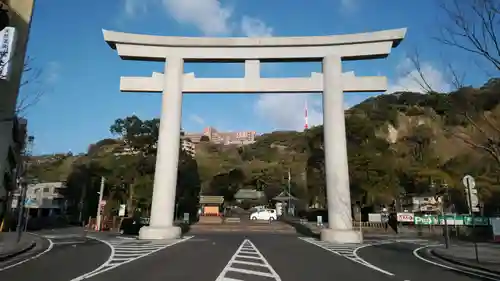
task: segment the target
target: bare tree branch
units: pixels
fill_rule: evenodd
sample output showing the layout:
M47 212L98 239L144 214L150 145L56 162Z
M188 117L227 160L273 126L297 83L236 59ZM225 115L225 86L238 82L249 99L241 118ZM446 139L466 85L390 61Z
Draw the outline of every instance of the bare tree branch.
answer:
M500 44L499 40L500 32L500 22L498 18L500 14L500 1L496 0L443 0L440 5L441 10L445 13L448 23L441 28L440 36L435 39L443 44L457 48L480 57L490 63L496 70L500 70Z

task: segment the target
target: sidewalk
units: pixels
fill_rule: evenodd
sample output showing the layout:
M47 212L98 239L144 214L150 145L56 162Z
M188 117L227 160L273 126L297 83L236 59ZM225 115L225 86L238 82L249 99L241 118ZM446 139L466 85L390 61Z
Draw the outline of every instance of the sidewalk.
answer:
M17 241L17 232L0 232L0 262L16 256L32 249L36 246L38 240L36 236L24 232L18 244Z
M463 242L458 244L452 244L448 250L442 247L432 249L431 253L437 257L452 263L489 272L496 274L500 274L500 245L489 243L477 243L479 262L476 262L474 244L472 243L465 243Z

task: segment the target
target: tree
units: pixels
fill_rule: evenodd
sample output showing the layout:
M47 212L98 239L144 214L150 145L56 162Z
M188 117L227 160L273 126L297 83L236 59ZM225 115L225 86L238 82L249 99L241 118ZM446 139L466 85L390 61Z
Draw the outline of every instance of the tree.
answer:
M448 22L443 25L441 29L441 36L435 38L440 42L448 46L457 48L485 61L497 71L500 71L500 22L497 17L500 16L500 2L496 0L472 0L468 1L454 0L448 0L441 3L440 7L446 16Z

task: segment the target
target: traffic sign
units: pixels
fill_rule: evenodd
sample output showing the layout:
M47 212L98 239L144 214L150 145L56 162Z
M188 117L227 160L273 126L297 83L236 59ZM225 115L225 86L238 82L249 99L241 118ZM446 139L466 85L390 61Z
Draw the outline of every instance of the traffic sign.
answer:
M470 190L474 189L475 187L475 180L472 176L468 175L465 175L462 180L463 185Z

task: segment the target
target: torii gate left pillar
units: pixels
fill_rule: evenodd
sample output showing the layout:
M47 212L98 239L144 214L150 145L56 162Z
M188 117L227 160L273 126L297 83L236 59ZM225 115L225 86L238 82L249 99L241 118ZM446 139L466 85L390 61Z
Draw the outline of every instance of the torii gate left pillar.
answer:
M181 229L173 225L177 179L182 100L182 93L323 93L323 115L325 159L329 227L321 232L322 240L340 243L362 243L362 234L352 229L352 220L344 116L343 92L372 92L385 91L387 86L386 77L357 77L352 73L342 73L341 60L370 59L387 56L390 52L391 48L397 46L404 37L407 29L397 29L369 33L315 37L227 38L197 38L153 36L103 31L105 39L112 48L116 49L122 58L147 60L160 60L166 62L164 74L154 72L152 77L122 77L120 87L123 92L162 92L162 110L161 114L153 196L151 211L150 226L141 228L139 235L141 239L170 239L180 237ZM313 73L311 77L289 78L260 78L260 64L261 60L270 61L309 61L314 60L323 62L323 73ZM197 78L192 74L184 74L183 64L187 61L245 61L245 78Z

